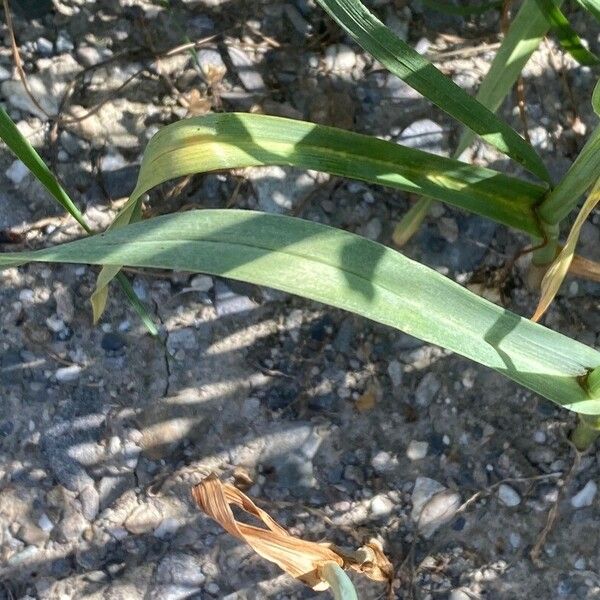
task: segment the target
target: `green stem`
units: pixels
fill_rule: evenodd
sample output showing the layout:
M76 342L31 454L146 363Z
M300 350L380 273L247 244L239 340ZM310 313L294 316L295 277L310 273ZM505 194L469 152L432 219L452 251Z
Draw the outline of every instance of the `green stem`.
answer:
M600 436L600 416L579 415L577 426L572 432L570 438L572 442L579 451L584 451L591 447Z
M348 576L338 564L331 560L320 567L319 572L322 578L326 580L330 587L335 600L358 600L358 596L352 583Z

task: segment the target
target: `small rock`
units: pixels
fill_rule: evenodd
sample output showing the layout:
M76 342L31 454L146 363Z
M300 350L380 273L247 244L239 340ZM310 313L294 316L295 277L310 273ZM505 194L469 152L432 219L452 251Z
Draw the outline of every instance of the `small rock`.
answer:
M213 281L212 277L205 275L197 275L191 279L190 283L190 287L197 291L202 292L209 292L213 287Z
M464 591L460 589L454 589L456 590L452 590L448 598L448 600L472 600L472 595L471 595Z
M501 484L498 489L498 495L499 499L505 506L510 507L518 506L521 502L521 498L517 491L513 489L513 488L506 484Z
M74 305L71 293L67 286L63 284L57 284L53 294L54 299L56 303L56 314L63 323L69 323L73 320L75 313Z
M325 66L326 70L339 73L343 73L351 71L356 66L356 55L353 49L343 44L335 44L327 48L325 54Z
M56 49L58 53L70 53L74 48L74 44L65 32L59 32L56 41Z
M393 386L396 388L401 386L403 377L403 370L401 364L396 360L392 360L388 365L387 371Z
M135 535L138 535L150 532L158 528L162 521L162 518L158 510L152 505L144 504L135 508L127 518L124 523L125 528L131 533Z
M53 332L58 334L65 330L66 327L65 322L56 315L52 315L46 319L46 324L49 330Z
M597 492L597 485L594 481L590 480L586 484L576 495L572 497L570 501L572 506L576 509L587 507L592 505Z
M429 444L425 441L421 441L411 440L407 448L406 453L407 457L412 461L420 460L426 457L427 455Z
M390 470L393 466L393 458L388 452L380 451L372 457L371 461L371 465L377 474L382 474Z
M220 593L220 588L216 583L212 582L210 582L206 587L206 591L210 594L214 596L215 596Z
M254 301L247 296L234 293L223 281L217 281L214 286L215 296L215 305L218 317L234 315L255 309L257 305Z
M36 42L36 48L38 53L42 56L47 57L52 56L54 49L52 42L44 37L39 37Z
M369 507L371 514L374 518L379 518L389 516L392 511L394 507L394 503L386 496L383 494L378 494L371 499Z
M197 61L204 76L208 81L219 80L226 74L227 70L226 66L219 52L215 50L203 48L197 52Z
M363 229L363 235L369 239L375 241L377 241L381 235L383 227L381 221L377 218L373 218L367 223Z
M188 327L187 328L183 328L170 332L166 344L169 354L174 355L180 350L192 350L196 349L198 344L195 329Z
M55 377L57 381L62 384L67 383L71 383L77 381L80 377L82 371L82 367L78 365L70 365L72 366L64 367L60 368L55 371Z
M62 519L56 528L58 540L64 543L68 543L76 541L82 536L84 531L88 528L89 524L83 515L75 511L70 511L66 517Z
M431 537L436 530L453 519L461 503L461 499L459 494L450 490L445 489L433 495L424 505L420 513L418 521L418 528L425 538Z
M540 430L536 430L534 433L533 438L536 443L540 444L544 444L546 441L546 436L545 432Z
M437 123L429 119L423 119L414 122L403 130L398 140L400 144L410 147L438 154L443 155L444 132L442 127Z
M421 380L418 385L415 392L415 398L418 405L424 407L430 404L440 389L441 385L438 379L432 372L428 372Z
M415 485L412 494L412 511L411 516L413 521L417 521L425 503L435 494L446 489L444 486L435 480L425 477L418 477L415 482Z
M586 562L585 558L581 557L574 562L574 568L578 570L584 570L586 567Z
M181 524L178 520L172 517L170 517L163 520L154 531L153 535L158 538L163 539L172 536L179 528Z
M265 83L262 77L256 68L255 62L247 53L239 48L227 44L227 50L230 59L242 84L247 91L252 92L259 92L265 90Z
M110 57L113 53L106 48L99 48L94 46L84 45L80 45L76 52L77 58L82 65L86 67L90 67L95 65Z
M511 545L514 549L518 549L522 544L522 538L520 534L516 532L511 532L509 535L509 541Z
M48 538L48 533L30 522L26 522L20 526L16 534L17 538L18 538L28 545L39 546L45 543Z
M22 183L22 182L29 173L29 170L25 164L19 160L14 160L11 164L5 173L9 180L16 186Z
M80 492L79 499L81 503L83 516L90 522L94 521L99 511L99 503L100 501L98 492L94 486L87 486Z
M199 595L202 586L207 578L200 570L201 566L198 558L185 553L175 553L163 557L156 570L154 587L148 596L149 600L184 600Z
M39 519L38 522L39 527L44 531L49 533L54 527L54 525L47 515L44 512Z

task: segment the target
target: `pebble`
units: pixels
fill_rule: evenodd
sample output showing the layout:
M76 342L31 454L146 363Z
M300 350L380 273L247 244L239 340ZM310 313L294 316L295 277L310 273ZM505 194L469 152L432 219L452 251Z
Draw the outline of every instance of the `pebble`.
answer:
M367 222L363 230L363 235L370 240L377 241L381 235L383 227L381 221L376 217Z
M62 384L67 383L71 383L77 381L80 377L82 371L82 367L78 365L70 365L72 366L64 367L60 368L55 371L55 377L57 381Z
M498 495L499 499L505 506L509 507L513 507L518 506L521 502L521 498L517 491L513 489L513 488L506 484L501 484L498 489Z
M356 55L352 48L343 44L335 44L327 48L325 54L325 67L327 71L342 73L350 71L356 66Z
M54 525L47 515L44 512L39 519L38 521L38 525L42 530L46 532L50 532L54 527Z
M393 386L396 388L401 386L403 377L403 370L401 364L396 360L392 360L388 365L387 371Z
M196 54L199 66L205 78L209 81L216 77L221 78L225 75L227 69L221 55L218 51L206 48L202 48Z
M393 466L393 459L391 455L387 452L383 451L379 451L372 457L371 461L371 465L377 474L382 474L390 470Z
M182 553L174 553L163 557L156 570L154 587L148 596L149 600L182 600L193 597L199 594L206 579L205 575L201 572L199 559L191 555Z
M520 547L522 543L522 539L520 535L516 532L511 532L509 535L509 541L511 545L514 549L516 549Z
M215 596L220 593L220 588L216 583L212 582L211 582L206 585L206 591L210 594L214 596Z
M538 430L537 429L534 433L533 438L536 443L540 444L544 444L546 441L547 437L544 431Z
M428 371L418 384L415 393L415 398L418 405L424 407L430 404L440 389L441 385L436 376L432 373Z
M52 42L44 37L39 37L36 42L36 48L38 53L42 56L47 57L52 56L54 49Z
M209 292L213 287L213 281L212 277L205 275L197 275L191 279L190 283L190 287L196 291L203 292Z
M372 498L370 502L369 507L371 514L374 518L379 518L389 516L392 511L394 507L394 503L384 494L378 494Z
M22 183L25 178L29 173L29 170L25 164L19 160L14 160L11 164L9 168L5 172L5 173L9 180L16 186Z
M571 498L570 502L572 506L576 509L587 507L592 505L597 492L597 485L594 481L590 480L586 484L578 493Z
M65 322L60 318L56 315L52 315L46 319L46 324L49 330L55 333L59 333L63 331L66 327Z
M101 348L107 352L111 353L118 352L124 348L126 344L125 338L117 333L113 333L109 332L104 334L101 341Z
M431 497L424 505L420 513L418 521L418 528L425 538L430 538L438 528L452 520L456 514L461 503L460 495L452 490L444 489Z
M228 45L227 50L230 59L242 84L247 91L252 92L262 92L265 88L265 83L262 77L256 68L254 60L244 51L234 46Z
M426 457L427 455L429 444L425 441L421 441L411 440L407 448L406 453L407 457L412 461L420 460Z
M452 590L448 598L448 600L472 600L473 596L464 591L460 589L454 589L456 590Z
M74 48L74 44L65 32L61 31L58 35L56 41L56 49L58 53L67 53L71 52Z
M172 536L180 527L180 522L176 519L172 517L168 517L162 521L154 531L153 535L157 538L162 539Z
M444 130L439 124L429 119L423 119L414 122L404 129L399 137L398 142L403 145L440 155L444 154L443 146L444 140Z

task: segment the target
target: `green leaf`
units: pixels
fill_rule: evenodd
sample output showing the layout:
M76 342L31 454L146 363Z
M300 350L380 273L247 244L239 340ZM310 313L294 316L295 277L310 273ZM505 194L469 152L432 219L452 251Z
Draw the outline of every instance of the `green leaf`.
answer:
M600 0L577 0L580 6L581 6L588 11L600 22Z
M566 174L557 186L539 206L538 213L541 219L550 224L558 224L576 207L581 197L585 192L596 180L600 171L600 125L598 125L569 169Z
M599 63L600 59L586 48L577 34L571 26L567 18L558 7L553 4L552 0L536 0L552 28L564 50L568 52L576 61L583 65L592 66Z
M549 30L550 25L535 0L525 0L512 22L504 39L487 73L481 83L475 98L491 111L496 112L513 87L529 59ZM394 238L400 241L402 245L407 242L418 228L425 217L432 203L431 198L421 198L398 223L394 232ZM475 135L470 129L463 129L454 157L459 157L474 139ZM562 4L561 0L557 4Z
M515 160L543 180L550 182L549 175L542 161L534 149L515 131L493 113L442 73L428 61L399 38L357 0L316 0L351 37L392 72L443 110L477 133L485 140Z
M285 118L238 113L208 115L184 120L162 128L150 141L145 151L136 187L129 200L117 216L112 227L118 227L137 219L140 209L140 198L156 185L180 176L217 170L262 165L288 165L317 170L427 195L494 219L535 235L541 236L534 208L545 194L545 188L491 171L375 138L338 129ZM102 314L107 300L107 285L119 270L104 268L100 276L92 300L95 321Z
M27 167L57 201L78 223L87 233L91 233L91 229L87 224L81 212L36 151L22 134L4 109L0 106L0 137L10 149ZM117 281L136 312L140 317L151 334L156 336L158 331L148 312L135 293L130 283L123 274L119 274Z
M489 170L368 136L297 120L243 113L221 113L187 119L162 128L150 141L144 154L137 185L131 197L117 218L119 223L128 222L141 196L160 183L181 176L218 170L263 165L287 165L316 170L426 195L483 215L530 233L540 233L532 208L546 193L545 187Z
M312 222L285 216L238 210L202 210L169 215L140 222L82 240L39 251L0 255L0 266L32 261L126 265L208 273L271 287L351 311L453 351L498 371L566 408L585 414L600 414L600 399L591 397L583 382L587 374L600 364L600 353L576 341L524 319L477 296L436 272L405 257L392 249L350 233Z
M57 201L79 224L87 233L91 232L80 210L72 201L64 189L36 151L22 134L4 109L0 106L0 137L17 157L43 185Z

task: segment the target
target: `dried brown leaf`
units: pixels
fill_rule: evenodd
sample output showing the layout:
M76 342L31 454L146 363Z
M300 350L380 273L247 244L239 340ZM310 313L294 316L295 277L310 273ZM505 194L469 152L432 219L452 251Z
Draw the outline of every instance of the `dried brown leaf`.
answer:
M291 535L265 512L254 504L251 499L231 485L220 482L214 472L193 488L192 494L199 507L209 516L219 523L228 533L250 545L262 557L276 564L286 572L316 590L328 589L328 584L322 580L318 573L319 565L331 560L343 567L343 559L326 545L302 540ZM236 520L231 509L231 505L236 506L264 523L266 529L247 524Z

